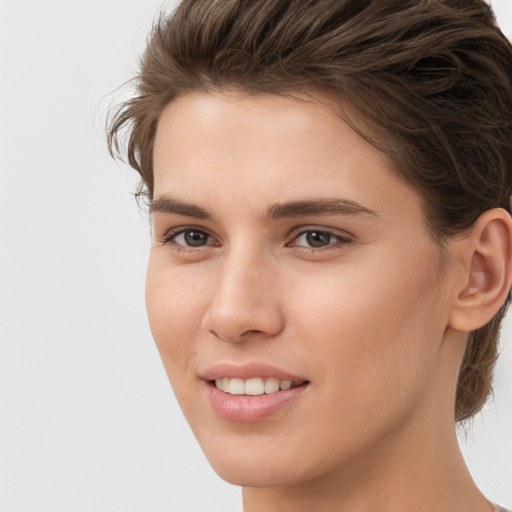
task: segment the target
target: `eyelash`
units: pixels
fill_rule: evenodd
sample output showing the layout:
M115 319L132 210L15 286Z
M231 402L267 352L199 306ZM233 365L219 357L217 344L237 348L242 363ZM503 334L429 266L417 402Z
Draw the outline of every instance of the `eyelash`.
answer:
M301 250L312 253L318 253L322 251L333 250L339 248L340 245L346 245L352 241L349 237L334 233L328 230L322 229L317 229L313 228L303 230L295 235L292 240L294 242L285 244L288 247L299 247ZM297 245L296 242L299 238L306 235L311 233L315 233L324 235L328 235L330 238L330 243L324 246L319 247L303 246ZM336 241L332 242L333 238Z
M193 232L205 234L209 238L214 238L213 236L203 229L192 226L187 226L185 227L175 228L168 231L164 235L161 239L158 239L159 242L164 245L170 245L174 251L195 251L196 249L195 247L176 243L175 240L179 235L184 234L188 232ZM205 247L209 247L209 244L204 246L198 246L197 248L201 249Z
M352 239L349 235L344 236L325 229L312 228L308 229L304 229L294 235L291 241L286 243L286 247L295 247L304 252L317 254L321 252L336 249L341 245L345 245L351 243ZM176 243L175 241L177 237L188 232L193 232L205 234L209 238L216 238L202 228L191 226L184 227L176 228L167 231L162 238L157 240L164 245L170 245L174 251L178 252L183 251L193 251L200 250L206 247L212 247L207 244L195 247ZM296 242L299 238L310 233L317 233L327 235L336 241L320 247L316 247L297 245Z

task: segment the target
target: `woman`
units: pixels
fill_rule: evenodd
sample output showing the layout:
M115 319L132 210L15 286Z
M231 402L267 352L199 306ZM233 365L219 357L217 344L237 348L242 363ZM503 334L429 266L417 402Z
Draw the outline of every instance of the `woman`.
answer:
M481 0L307 1L302 0L216 1L184 0L171 16L162 15L151 34L137 80L137 95L119 108L109 127L110 150L119 151L119 132L129 128L128 161L143 177L139 193L147 198L152 219L153 241L148 269L146 301L152 331L177 399L208 459L222 478L243 487L244 511L503 511L486 499L473 483L459 450L454 427L480 410L490 393L492 369L497 357L497 338L512 279L512 221L509 213L512 182L512 51L487 5Z

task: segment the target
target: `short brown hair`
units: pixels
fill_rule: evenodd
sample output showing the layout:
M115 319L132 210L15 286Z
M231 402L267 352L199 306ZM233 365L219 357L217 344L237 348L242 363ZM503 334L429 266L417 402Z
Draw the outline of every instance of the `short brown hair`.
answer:
M153 28L135 80L137 94L118 108L109 122L108 139L111 154L121 155L121 133L127 128L129 137L125 149L129 164L138 171L143 179L139 191L152 200L153 190L152 150L158 119L165 106L179 96L191 92L234 88L249 94L263 92L286 94L295 92L327 91L355 108L362 123L345 117L365 138L393 158L398 174L417 190L424 201L425 219L432 235L441 245L447 237L466 232L484 210L496 207L509 209L512 186L512 48L497 26L491 8L481 0L184 0L171 15L161 14ZM461 422L480 410L491 392L492 371L497 358L497 339L505 305L488 324L470 334L457 388L455 418Z

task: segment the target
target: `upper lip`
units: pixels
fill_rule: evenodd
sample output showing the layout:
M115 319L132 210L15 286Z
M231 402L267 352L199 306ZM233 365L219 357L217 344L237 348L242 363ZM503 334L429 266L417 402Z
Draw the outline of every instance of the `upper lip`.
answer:
M221 378L237 378L246 379L258 377L266 378L269 377L274 377L280 380L289 380L295 382L302 382L308 380L300 376L293 374L286 370L263 362L252 361L247 363L239 364L228 362L219 363L207 368L201 374L202 378L209 381Z

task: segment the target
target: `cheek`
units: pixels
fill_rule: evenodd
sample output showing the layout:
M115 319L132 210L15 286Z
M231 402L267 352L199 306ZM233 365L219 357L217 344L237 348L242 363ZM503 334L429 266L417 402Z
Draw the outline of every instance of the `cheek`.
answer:
M432 372L444 332L444 309L438 293L439 283L434 259L425 254L403 259L396 255L384 266L385 257L378 260L366 260L364 265L353 264L332 274L330 280L309 280L308 292L295 290L294 296L301 298L294 315L300 322L295 327L298 336L306 337L303 356L308 358L316 374L322 376L320 381L326 385L324 397L328 400L332 399L330 388L339 398L334 402L347 411L346 405L354 404L353 414L358 415L357 411L381 409L384 416L390 401L408 402L422 388Z
M154 339L169 377L174 377L174 370L184 369L195 349L194 340L198 340L203 314L207 307L205 288L205 280L193 278L185 272L181 272L160 262L158 256L150 255L146 283L146 304L149 322Z

